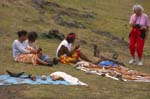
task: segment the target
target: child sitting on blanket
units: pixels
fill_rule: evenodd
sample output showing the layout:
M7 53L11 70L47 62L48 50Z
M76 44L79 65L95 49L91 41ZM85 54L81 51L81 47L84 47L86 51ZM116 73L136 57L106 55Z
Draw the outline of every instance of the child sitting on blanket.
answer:
M37 33L35 32L29 32L28 36L28 40L25 41L28 43L28 47L29 49L33 49L38 50L39 49L36 44L36 42L35 42L38 37ZM42 54L42 49L41 49L39 57L41 60L48 63L52 66L54 64L58 64L58 60L55 58L54 57L52 61L48 56L43 53Z

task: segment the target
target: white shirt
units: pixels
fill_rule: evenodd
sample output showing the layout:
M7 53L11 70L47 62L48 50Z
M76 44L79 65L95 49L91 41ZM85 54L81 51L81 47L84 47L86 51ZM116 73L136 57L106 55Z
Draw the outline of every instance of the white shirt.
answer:
M56 57L58 57L58 53L61 47L64 46L70 51L71 51L72 44L67 42L66 38L65 40L62 41L59 45L56 52ZM65 54L64 56L66 56Z
M27 51L28 43L24 41L25 42L21 42L18 40L14 40L13 45L12 43L13 56L14 60L16 61L18 55L22 54L23 53L27 53L27 54L31 52L28 50Z
M32 48L37 49L39 48L37 47L35 42L31 43L27 40L25 42L28 44L28 48Z

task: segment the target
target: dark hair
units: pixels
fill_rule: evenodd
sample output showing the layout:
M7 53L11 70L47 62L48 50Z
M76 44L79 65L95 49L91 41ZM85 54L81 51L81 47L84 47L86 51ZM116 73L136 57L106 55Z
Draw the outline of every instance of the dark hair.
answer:
M27 35L27 31L23 30L17 32L19 38L23 36Z
M31 41L35 41L38 37L37 33L35 32L29 32L28 35L28 40Z

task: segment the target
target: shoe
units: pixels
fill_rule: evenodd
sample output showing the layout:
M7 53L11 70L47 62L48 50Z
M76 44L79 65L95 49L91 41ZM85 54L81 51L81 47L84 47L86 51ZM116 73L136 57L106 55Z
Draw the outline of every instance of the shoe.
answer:
M102 73L101 76L104 77L107 75L104 73Z
M52 61L48 59L44 61L47 63L47 66L52 67L53 65Z
M54 65L52 63L48 63L47 65L48 67L52 67Z
M138 66L143 66L143 62L141 61L139 61L138 64Z
M56 65L60 62L59 61L57 58L53 58L53 64Z
M10 75L8 76L15 77L19 77L24 74L24 72L18 73L13 73L7 70L5 71Z
M135 59L132 58L129 62L129 64L135 64L136 63Z

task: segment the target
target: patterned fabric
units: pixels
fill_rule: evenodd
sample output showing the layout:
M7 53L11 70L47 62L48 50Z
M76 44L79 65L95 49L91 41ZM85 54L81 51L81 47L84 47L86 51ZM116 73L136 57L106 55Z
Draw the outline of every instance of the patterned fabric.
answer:
M66 64L71 64L72 61L76 61L79 60L80 54L80 50L76 50L72 55L71 57L67 56L61 56L60 61L61 63Z
M18 63L19 62L28 63L32 63L34 65L38 64L37 63L37 57L39 57L35 54L20 54L17 58Z
M81 61L77 63L76 64L74 67L79 70L83 71L87 73L96 74L101 76L110 78L116 80L127 81L142 82L150 82L150 74L143 73L138 71L132 70L131 70L128 68L121 66L117 65L119 66L111 67L113 66L106 67L98 66L88 62Z

